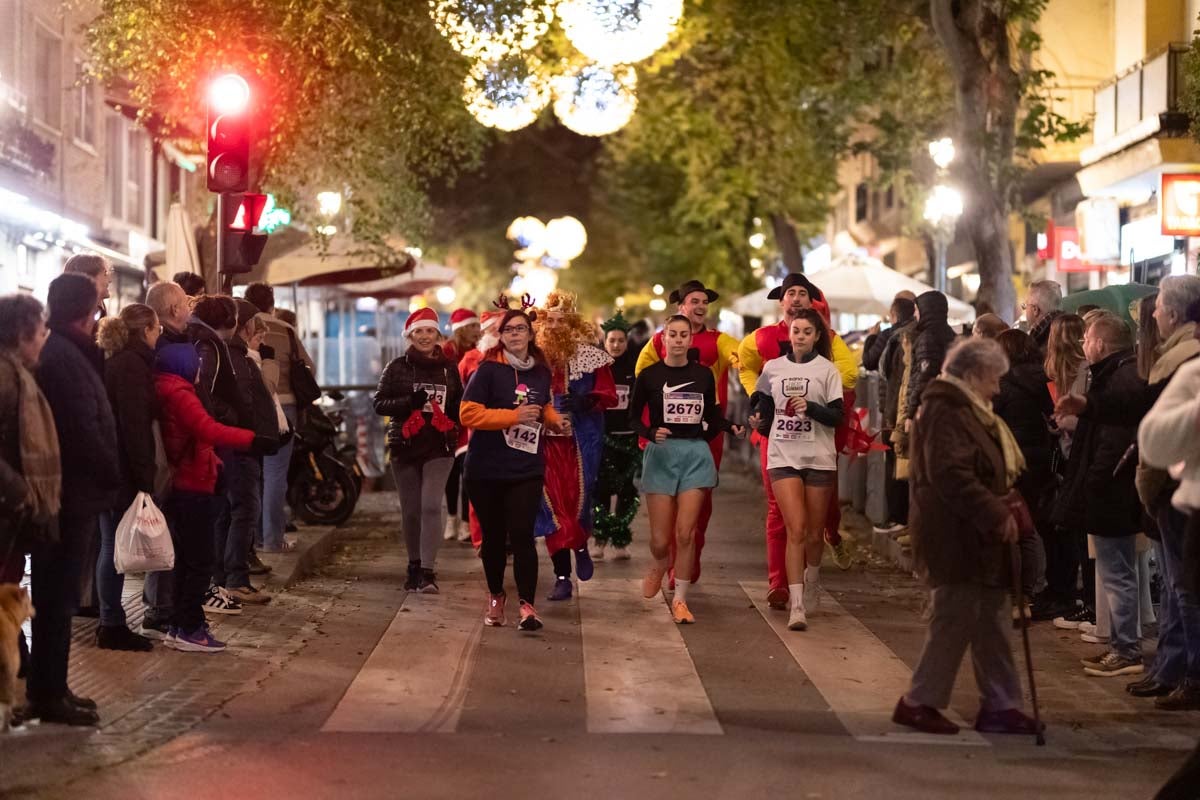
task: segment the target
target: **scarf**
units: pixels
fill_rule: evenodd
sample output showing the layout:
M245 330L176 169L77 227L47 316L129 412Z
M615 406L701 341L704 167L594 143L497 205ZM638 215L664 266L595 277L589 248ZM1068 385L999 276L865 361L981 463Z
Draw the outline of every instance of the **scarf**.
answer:
M515 369L519 371L527 371L533 368L535 364L534 357L528 353L525 359L519 359L506 349L502 352L508 363Z
M455 427L455 423L447 416L436 401L430 399L430 404L432 411L432 426L441 433L447 433ZM424 427L425 423L422 409L415 409L401 427L401 433L404 438L410 439Z
M1200 343L1195 338L1196 323L1186 323L1180 327L1157 348L1158 358L1151 370L1148 383L1152 385L1160 383L1170 378L1184 362L1200 354Z
M34 377L16 357L4 352L0 357L6 359L14 369L19 381L19 401L18 410L22 474L30 490L30 503L36 519L47 519L59 513L61 505L61 464L59 442L52 412Z
M1025 458L1013 434L1005 422L995 414L990 405L984 403L966 382L955 376L943 373L940 379L954 386L964 393L970 401L975 417L1001 448L1006 470L1006 487L1011 488L1026 468Z

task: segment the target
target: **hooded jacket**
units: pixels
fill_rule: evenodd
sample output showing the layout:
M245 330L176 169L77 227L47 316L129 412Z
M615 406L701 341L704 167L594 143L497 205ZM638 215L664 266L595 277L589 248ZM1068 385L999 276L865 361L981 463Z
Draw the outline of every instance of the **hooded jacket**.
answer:
M956 335L948 323L948 301L944 294L935 290L918 295L916 303L920 316L913 330L914 334L911 365L906 396L907 418L914 419L921 403L923 390L940 372L947 352Z
M214 445L241 451L250 450L255 437L253 431L222 425L210 416L200 401L193 380L199 369L199 358L191 345L169 345L157 353L155 384L161 411L161 423L164 448L173 470L173 489L180 491L212 495L215 490L220 462L214 451Z
M152 425L158 415L158 403L154 377L154 351L141 339L132 336L125 348L109 357L105 364L104 381L117 426L122 485L116 508L122 512L133 500L137 492L153 493L156 473L156 449Z
M264 439L279 439L279 426L274 399L266 385L259 367L250 356L247 344L236 334L228 343L228 351L236 377L236 383L243 414L237 427L248 429Z

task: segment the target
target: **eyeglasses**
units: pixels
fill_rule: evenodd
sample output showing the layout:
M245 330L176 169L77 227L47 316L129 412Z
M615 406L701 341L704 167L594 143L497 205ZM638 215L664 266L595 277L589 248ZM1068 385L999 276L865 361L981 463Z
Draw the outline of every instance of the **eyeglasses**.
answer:
M515 334L528 333L530 329L528 325L519 325L515 326L507 326L499 331L503 334Z

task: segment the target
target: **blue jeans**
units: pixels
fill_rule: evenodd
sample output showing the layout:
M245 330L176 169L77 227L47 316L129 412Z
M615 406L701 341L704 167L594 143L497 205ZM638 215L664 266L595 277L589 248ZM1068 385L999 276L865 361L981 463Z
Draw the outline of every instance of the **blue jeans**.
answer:
M250 547L261 515L262 467L257 456L242 454L228 454L224 459L226 503L214 529L215 556L213 576L213 584L230 589L250 586L248 558Z
M1139 595L1136 565L1136 536L1107 537L1093 536L1092 540L1095 549L1097 578L1108 605L1110 621L1110 649L1125 657L1140 658L1140 641L1138 635Z
M95 579L100 609L99 624L103 627L118 627L127 625L126 615L122 602L124 583L124 575L116 572L114 564L116 528L125 510L113 510L99 514L100 550L95 569Z
M1187 588L1183 557L1183 549L1186 530L1186 517L1174 508L1168 506L1157 515L1161 540L1156 547L1164 583L1159 614L1159 636L1153 676L1166 685L1177 685L1185 678L1200 679L1200 606L1195 595Z
M287 523L286 502L288 472L294 443L293 438L274 455L263 457L262 470L262 515L261 546L264 551L278 551L282 547L285 528ZM298 410L294 404L282 405L285 416L295 429Z

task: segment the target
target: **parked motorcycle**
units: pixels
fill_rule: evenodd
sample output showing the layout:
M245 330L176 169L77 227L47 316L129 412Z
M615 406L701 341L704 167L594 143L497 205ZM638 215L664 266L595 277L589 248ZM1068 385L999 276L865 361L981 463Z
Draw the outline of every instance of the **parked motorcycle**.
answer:
M337 423L322 409L316 403L301 411L295 435L295 442L289 467L288 501L293 510L308 524L338 525L349 519L358 501L361 483L352 469L341 460L337 447L339 433Z

